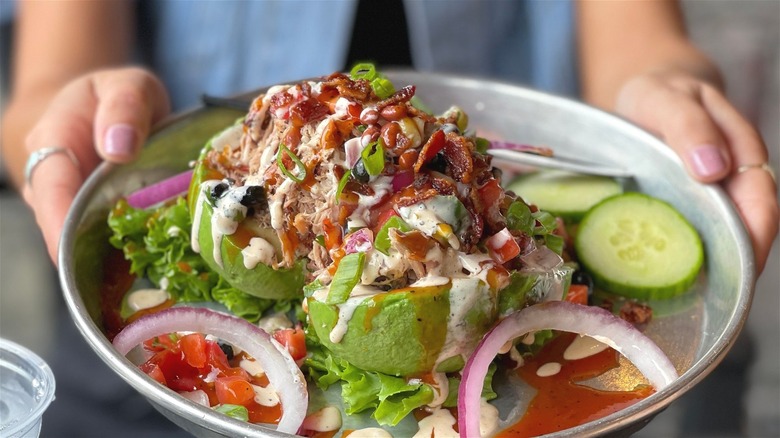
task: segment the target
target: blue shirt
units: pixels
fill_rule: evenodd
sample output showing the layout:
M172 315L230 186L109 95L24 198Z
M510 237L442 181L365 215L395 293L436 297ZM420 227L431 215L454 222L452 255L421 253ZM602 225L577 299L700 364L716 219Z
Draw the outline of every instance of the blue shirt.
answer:
M206 1L154 0L143 4L141 38L147 40L142 56L168 86L175 109L197 105L200 94L229 95L277 83L330 74L343 68L347 54L357 4L355 0ZM573 95L577 93L573 7L572 0L404 0L414 68L423 71L461 73L511 81L558 94Z

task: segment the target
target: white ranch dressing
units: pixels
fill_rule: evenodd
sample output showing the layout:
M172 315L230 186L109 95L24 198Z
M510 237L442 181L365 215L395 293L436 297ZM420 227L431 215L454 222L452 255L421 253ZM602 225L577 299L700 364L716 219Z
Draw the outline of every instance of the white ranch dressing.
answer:
M544 364L538 368L536 374L540 377L549 377L555 375L559 373L561 369L561 364L557 362L550 362Z
M335 431L341 428L342 422L341 412L334 406L327 406L305 417L302 428L306 430L320 432L326 432Z
M364 227L369 223L370 219L371 208L378 203L387 195L391 193L392 189L392 177L388 176L376 176L371 182L371 186L374 191L373 195L359 195L358 207L355 210L349 217L347 223L349 228L356 227Z
M261 377L266 374L262 366L258 361L246 358L242 358L238 366L243 369L252 376Z
M394 438L388 431L377 427L370 427L368 428L358 429L353 431L350 435L356 438Z
M127 306L135 312L155 307L163 303L170 298L170 297L167 291L160 289L139 289L129 293L127 297Z
M446 334L444 343L433 368L435 370L439 364L452 357L460 355L461 357L470 354L475 345L471 345L470 324L465 321L466 316L475 306L480 305L479 300L490 293L488 285L473 276L464 278L451 278L452 284L449 294L450 313L448 317ZM444 394L445 400L448 395Z
M272 265L275 261L275 249L268 241L260 237L251 238L248 246L241 251L243 258L243 263L246 269L250 270L256 267L258 263L262 263L265 265Z
M609 346L591 337L583 335L578 335L570 345L566 349L563 354L563 358L566 360L577 360L592 356L601 352L610 347Z
M280 402L279 397L275 389L270 384L266 387L256 386L258 385L250 384L255 392L254 401L263 406L268 407L272 407L278 405Z
M356 285L347 301L338 306L339 310L338 318L337 322L329 335L329 340L334 343L340 343L348 328L348 324L352 317L357 307L368 298L383 292L377 288L361 285ZM321 301L325 301L329 288L325 288L324 297Z
M454 429L455 419L449 411L445 409L436 409L428 416L419 421L418 425L419 430L412 438L428 438L432 437L441 438L459 438L459 434Z

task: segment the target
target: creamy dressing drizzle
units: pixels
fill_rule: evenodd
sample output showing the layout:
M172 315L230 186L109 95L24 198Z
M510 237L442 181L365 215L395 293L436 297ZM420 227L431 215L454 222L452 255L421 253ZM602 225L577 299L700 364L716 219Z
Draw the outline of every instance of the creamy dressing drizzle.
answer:
M550 362L544 364L538 368L536 372L537 376L542 377L549 377L555 375L559 373L561 369L561 364L557 362Z
M254 237L250 239L249 245L241 251L243 258L243 262L246 269L250 270L256 267L258 263L262 263L266 265L272 265L275 261L275 249L268 241L260 237Z
M456 421L450 411L446 409L437 408L428 416L419 421L418 426L418 431L412 438L458 438L459 434L453 429ZM481 436L490 436L497 430L499 423L499 413L498 409L490 404L483 398L480 404L480 428Z
M609 346L591 337L579 334L563 353L563 358L566 360L577 360L592 356L601 352L610 347Z
M276 391L270 384L266 387L256 386L258 385L251 384L252 387L255 393L254 400L256 402L262 406L271 407L278 405L280 402L279 397Z
M358 207L355 210L348 218L347 227L352 228L366 227L370 220L370 209L392 191L392 177L388 176L377 176L371 181L371 185L374 190L374 195L359 195Z
M341 412L334 406L327 406L307 416L304 420L302 428L309 431L324 432L336 431L342 427L342 421Z
M127 306L135 312L155 307L163 303L170 298L170 297L167 291L160 289L139 289L129 293L127 297Z

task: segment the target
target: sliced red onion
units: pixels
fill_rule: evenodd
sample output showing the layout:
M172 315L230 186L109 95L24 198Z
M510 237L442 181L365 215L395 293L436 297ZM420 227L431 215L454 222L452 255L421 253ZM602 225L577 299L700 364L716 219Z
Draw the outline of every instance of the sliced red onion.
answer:
M514 150L516 151L530 153L543 156L552 157L553 155L553 149L546 147L521 144L506 141L490 140L490 149L503 149Z
M393 193L397 192L411 185L414 181L414 172L411 170L397 172L393 177L392 183Z
M521 261L525 264L527 270L534 272L547 272L556 268L563 264L563 260L561 256L546 246L537 246L536 248L520 257Z
M159 203L170 199L187 192L192 179L193 171L189 170L179 174L138 190L134 192L127 197L128 204L134 208L147 208Z
M577 333L591 337L610 346L630 360L657 390L661 390L673 382L678 376L675 367L657 345L632 325L602 308L587 306L566 302L547 302L531 306L508 316L486 334L465 365L458 393L458 424L461 437L480 437L480 401L483 383L489 366L504 344L527 333L548 329Z
M359 252L369 252L373 247L373 232L368 228L363 228L346 236L345 241L345 253L348 254Z
M287 433L297 433L305 417L308 406L308 395L305 378L287 350L262 329L238 317L203 308L175 307L141 317L126 327L114 338L113 343L119 353L125 355L136 346L153 337L175 332L195 332L209 334L239 347L260 363L280 397L283 413L276 430Z
M345 142L344 145L346 157L346 163L345 163L348 168L352 168L360 157L363 147L360 137L355 137Z
M187 391L179 392L180 395L196 403L206 407L210 407L210 402L208 396L205 391L201 390L196 390L194 391Z

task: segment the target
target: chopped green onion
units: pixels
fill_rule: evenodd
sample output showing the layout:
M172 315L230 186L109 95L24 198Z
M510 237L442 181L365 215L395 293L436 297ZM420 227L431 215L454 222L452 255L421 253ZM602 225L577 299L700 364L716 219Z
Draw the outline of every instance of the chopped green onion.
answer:
M375 237L374 248L386 255L387 256L390 245L389 234L389 230L393 228L400 230L402 232L406 232L411 231L412 228L399 216L392 216L385 222Z
M299 158L282 143L281 142L276 160L279 168L287 177L300 184L304 181L307 175L307 170L305 166ZM295 165L295 175L288 169L286 167L283 161L283 154L285 154L292 160Z
M372 80L377 77L377 73L375 67L372 63L358 63L351 69L350 76L354 79L361 79Z
M248 410L245 406L230 404L222 404L213 408L218 412L220 412L234 418L244 421L248 421Z
M315 238L315 242L320 245L320 246L325 247L325 239L323 235L317 235Z
M362 274L365 260L365 253L361 252L357 252L345 256L341 259L337 270L330 285L330 289L326 301L327 304L339 304L343 303L348 299L351 292L359 282Z
M383 77L377 77L371 81L371 85L376 95L381 99L385 99L391 96L395 92L395 88L390 80Z
M557 221L555 216L550 213L545 211L540 210L532 214L532 216L539 224L539 226L536 226L533 233L539 235L551 233L557 229Z
M384 168L385 163L384 154L384 147L381 139L371 143L365 147L361 153L363 164L368 174L374 176L380 174Z
M481 154L486 154L490 146L490 141L484 138L478 137L477 137L475 141L475 146L477 151Z
M345 172L340 181L337 187L337 190L335 196L335 203L338 204L341 196L341 194L346 185L349 180L351 173L352 172L349 171Z
M509 206L506 215L508 229L512 230L521 231L529 235L534 235L534 230L535 220L528 206L524 203L522 201L516 200Z
M553 251L559 255L562 255L564 244L564 240L561 236L554 234L548 234L544 236L545 247L546 246Z
M323 288L325 286L319 281L321 280L317 279L312 282L305 285L304 284L303 290L305 298L306 297L311 297L315 291L316 291Z

